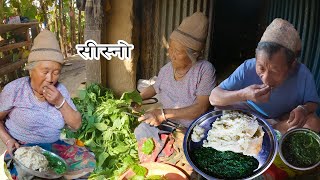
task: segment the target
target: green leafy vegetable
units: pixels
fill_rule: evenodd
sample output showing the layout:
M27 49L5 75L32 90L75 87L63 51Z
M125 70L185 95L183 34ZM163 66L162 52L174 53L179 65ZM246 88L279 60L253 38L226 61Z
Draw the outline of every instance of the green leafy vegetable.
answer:
M284 158L291 164L297 167L303 167L303 168L312 166L320 161L320 145L316 138L315 139L314 135L308 132L297 132L290 135L284 140L282 149L284 149L283 154Z
M136 175L132 177L131 176L130 180L145 180L145 177L144 176L140 176Z
M192 157L193 161L197 166L201 170L209 175L213 176L217 178L226 179L240 179L245 178L253 174L253 171L258 168L259 164L258 160L253 157L244 155L239 153L235 153L230 151L218 151L213 148L207 147L200 147L202 148L195 149L192 153Z
M148 155L151 154L154 149L154 142L152 138L148 138L143 144L142 147L142 151L143 153Z
M67 167L66 167L65 163L58 158L53 156L49 153L48 152L44 152L43 155L45 156L48 161L49 162L48 167L54 171L58 174L62 174L66 172L67 171Z
M130 103L133 102L140 104L142 103L142 97L141 97L139 92L136 90L132 92L127 92L123 93L123 94L120 99L123 100L124 100Z
M91 175L89 179L116 179L126 170L138 162L137 142L133 133L134 128L139 124L135 117L127 115L126 113L132 113L130 108L122 108L125 107L129 107L132 102L136 101L140 102L139 93L135 92L124 94L121 99L116 99L111 90L108 89L96 84L92 84L84 90L80 92L79 98L74 98L73 101L82 116L82 125L78 131L74 132L68 129L64 129L67 138L75 138L81 140L95 155L97 163L94 171Z
M144 176L142 177L146 176L147 172L147 169L145 167L138 165L134 165L131 167L134 173L138 176Z
M146 176L145 180L165 180L167 179L163 176L159 175L152 175L147 177Z

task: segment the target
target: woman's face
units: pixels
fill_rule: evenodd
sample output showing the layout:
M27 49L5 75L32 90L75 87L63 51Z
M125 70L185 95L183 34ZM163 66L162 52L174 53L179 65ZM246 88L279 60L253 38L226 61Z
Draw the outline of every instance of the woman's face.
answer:
M256 71L259 76L263 82L265 84L270 86L271 87L276 87L280 85L285 81L288 76L290 70L286 59L286 54L285 56L284 51L281 50L273 55L272 56L270 60L267 54L263 51L258 52L256 56Z
M38 93L42 94L43 90L44 87L50 84L53 85L55 85L58 81L60 75L61 69L62 68L61 64L53 61L39 61L36 65L30 72L31 83L33 87Z
M169 56L174 67L184 67L192 63L186 52L187 48L183 45L176 41L172 40L170 40L169 47Z

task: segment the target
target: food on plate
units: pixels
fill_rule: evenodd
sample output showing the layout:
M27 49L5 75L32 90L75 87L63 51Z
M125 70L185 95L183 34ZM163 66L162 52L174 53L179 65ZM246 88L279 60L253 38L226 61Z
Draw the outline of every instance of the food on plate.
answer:
M193 129L193 134L192 132L191 138L193 142L200 142L203 137L204 139L205 134L204 136L205 129L201 127L198 125L196 125Z
M14 157L21 163L26 167L30 169L39 171L40 172L47 171L48 169L48 165L49 163L45 156L42 153L42 151L40 147L38 146L34 146L32 147L21 147L16 150L14 154Z
M208 131L207 139L203 143L203 147L210 147L215 149L219 151L231 151L237 153L241 153L245 155L255 156L258 155L262 147L264 132L256 119L256 117L252 116L236 111L224 111L222 116L215 121L212 125L212 129Z
M258 160L251 156L247 156L240 153L236 153L229 151L218 151L212 148L208 147L201 147L194 150L192 153L193 162L195 163L197 167L207 174L211 176L223 179L236 179L248 177L253 174L253 171L258 168L259 164Z
M286 161L290 164L296 167L303 168L309 167L314 165L320 161L320 146L319 142L314 136L314 135L309 132L298 132L298 131L288 135L284 140L282 144L282 153Z

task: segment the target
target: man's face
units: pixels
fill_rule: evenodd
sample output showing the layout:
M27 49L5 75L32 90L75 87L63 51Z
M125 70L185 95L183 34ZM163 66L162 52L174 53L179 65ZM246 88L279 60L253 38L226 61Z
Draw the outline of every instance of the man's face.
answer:
M288 76L289 72L289 68L287 63L286 56L283 50L281 50L276 53L272 55L271 60L264 51L259 51L256 56L256 71L259 76L263 82L264 84L268 85L273 88L274 87L276 87L280 85L285 81Z

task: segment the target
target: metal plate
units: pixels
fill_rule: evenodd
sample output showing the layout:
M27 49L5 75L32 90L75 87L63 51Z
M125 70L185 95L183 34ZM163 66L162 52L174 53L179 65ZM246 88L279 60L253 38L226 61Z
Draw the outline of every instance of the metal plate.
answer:
M212 128L212 124L218 117L222 116L222 111L211 111L197 119L190 125L185 135L183 146L185 155L187 159L190 164L194 169L196 171L201 175L207 179L219 179L208 175L195 166L190 157L190 154L193 150L202 146L203 142L207 137L208 131ZM254 178L258 176L268 169L274 160L278 150L278 143L276 138L276 134L271 126L262 118L256 114L241 110L241 112L245 113L249 115L253 115L256 116L259 124L262 128L265 133L263 139L262 149L259 153L255 158L259 161L259 166L253 173L250 177L246 177L245 179L250 179ZM201 141L196 143L191 140L191 135L196 124L205 129L205 137ZM230 111L229 109L224 111Z
M49 179L54 179L62 177L68 170L66 161L59 156L54 153L51 152L41 148L40 146L42 153L46 153L45 152L58 159L60 160L65 164L63 164L66 168L66 172L61 174L56 173L56 172L51 169L50 169L47 171L41 172L30 169L25 166L13 156L13 158L15 166L17 166L26 173L32 175L36 176L37 177Z

